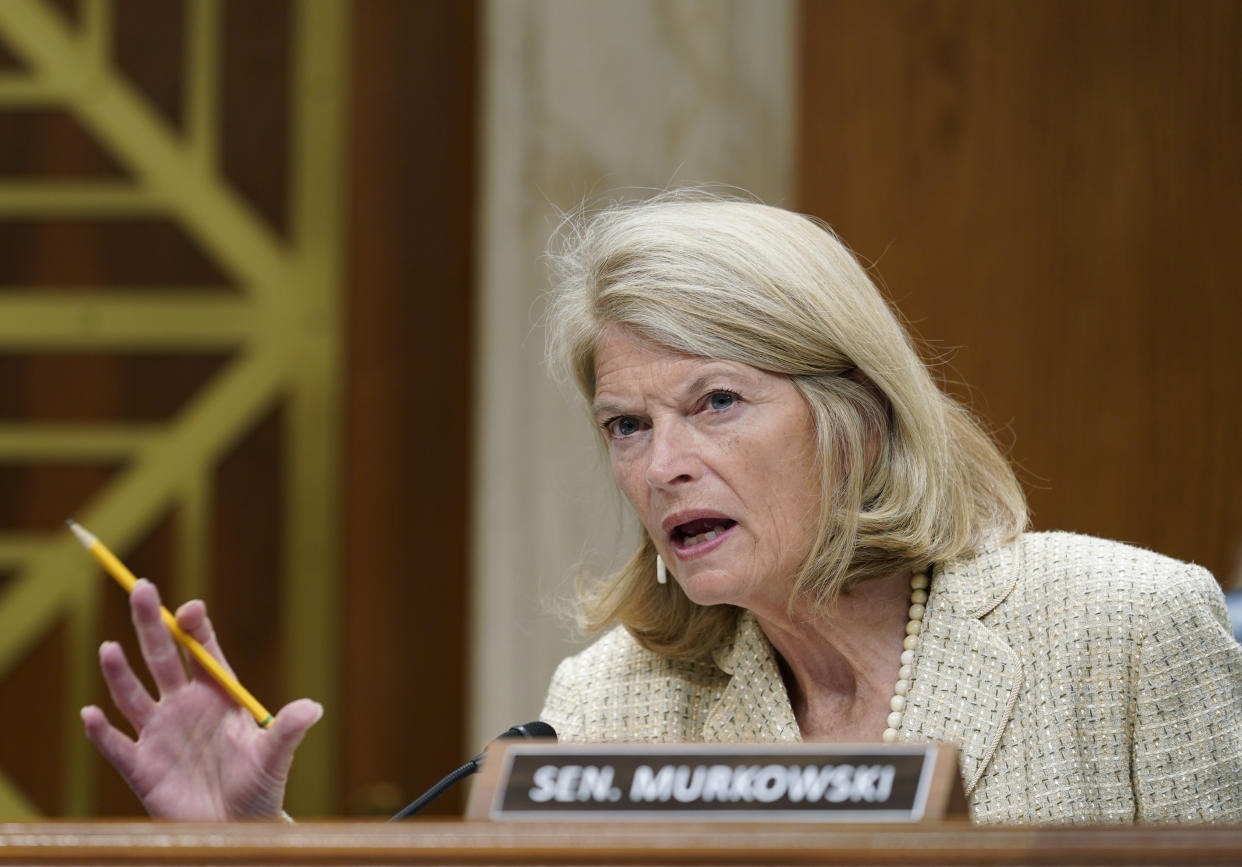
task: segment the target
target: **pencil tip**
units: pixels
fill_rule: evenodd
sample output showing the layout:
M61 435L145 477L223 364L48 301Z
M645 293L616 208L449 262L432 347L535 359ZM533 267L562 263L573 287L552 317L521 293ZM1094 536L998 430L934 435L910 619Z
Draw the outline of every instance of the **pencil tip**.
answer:
M66 522L70 529L78 540L85 548L90 549L97 540L93 535L78 523L72 519L67 519Z

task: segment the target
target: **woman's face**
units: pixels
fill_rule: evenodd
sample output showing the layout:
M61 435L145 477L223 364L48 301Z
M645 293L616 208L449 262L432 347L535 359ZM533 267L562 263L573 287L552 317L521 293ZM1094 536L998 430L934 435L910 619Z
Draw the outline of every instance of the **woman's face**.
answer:
M608 328L595 351L596 389L593 412L607 439L614 475L672 573L691 600L704 605L723 603L784 613L795 576L815 539L820 499L820 479L811 411L790 379L738 363L681 354L652 343L621 327Z

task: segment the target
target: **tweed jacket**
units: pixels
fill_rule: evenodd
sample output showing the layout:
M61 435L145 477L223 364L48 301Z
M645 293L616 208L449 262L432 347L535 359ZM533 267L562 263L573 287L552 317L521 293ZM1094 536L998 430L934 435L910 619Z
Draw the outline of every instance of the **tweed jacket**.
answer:
M899 739L912 742L941 741L958 745L963 782L975 821L992 823L1089 823L1242 821L1242 650L1232 637L1220 590L1207 570L1118 543L1065 533L1035 533L935 569ZM770 645L754 617L743 611L732 639L701 662L669 661L643 648L621 627L558 666L542 715L566 741L797 741L800 733Z

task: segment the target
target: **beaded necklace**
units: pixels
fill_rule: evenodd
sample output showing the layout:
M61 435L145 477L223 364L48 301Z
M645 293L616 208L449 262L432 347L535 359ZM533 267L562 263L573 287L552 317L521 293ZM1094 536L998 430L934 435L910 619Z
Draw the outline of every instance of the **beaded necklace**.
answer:
M890 701L891 712L887 719L887 726L882 735L883 742L896 742L902 723L912 674L915 651L919 643L928 595L929 580L927 572L919 572L912 575L910 582L910 604L898 678L894 688L894 694Z

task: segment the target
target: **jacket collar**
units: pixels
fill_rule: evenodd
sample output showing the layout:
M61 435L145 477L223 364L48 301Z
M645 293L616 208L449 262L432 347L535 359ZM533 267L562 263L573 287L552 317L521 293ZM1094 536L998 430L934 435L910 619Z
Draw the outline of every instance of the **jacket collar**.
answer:
M990 545L969 556L956 559L938 567L935 572L934 590L955 613L974 618L981 618L993 610L1013 591L1021 572L1022 545L1020 540L1012 543Z
M928 602L902 729L903 741L944 741L958 746L965 791L969 796L992 758L1015 705L1023 677L1020 661L1012 648L980 620L1011 594L1021 572L1021 542L987 547L976 554L947 563L936 570ZM753 614L742 611L732 641L717 648L712 658L720 669L733 676L707 715L703 731L704 741L796 741L802 739L770 645Z

